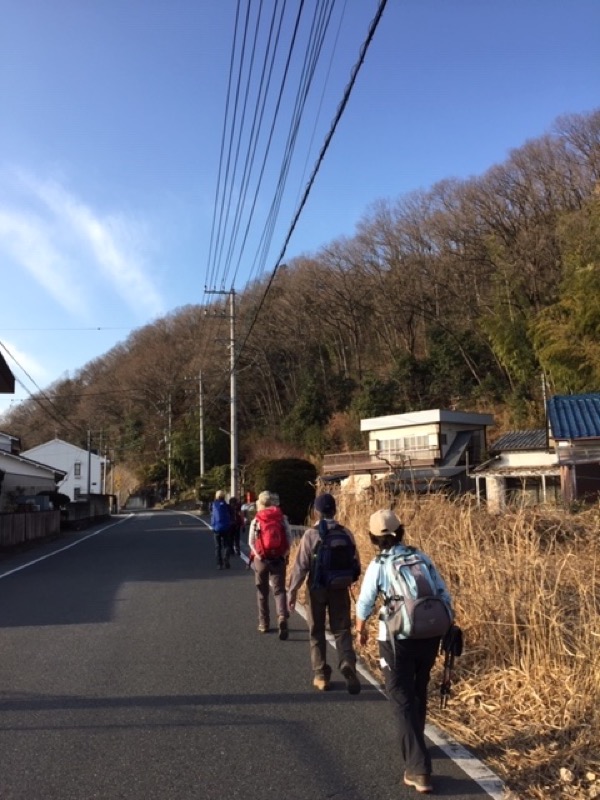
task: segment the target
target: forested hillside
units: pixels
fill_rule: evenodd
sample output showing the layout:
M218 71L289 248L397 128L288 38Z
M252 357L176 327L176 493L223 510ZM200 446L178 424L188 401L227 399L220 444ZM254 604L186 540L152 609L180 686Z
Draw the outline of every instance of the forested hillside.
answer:
M317 459L325 450L360 449L359 417L436 407L491 411L497 414L498 429L540 425L543 420L543 380L548 394L599 390L600 386L600 109L589 114L559 118L551 132L512 151L504 162L469 180L449 179L399 199L375 201L359 222L353 238L333 239L318 252L295 260L236 294L237 357L240 463L247 464L261 454L296 455ZM85 446L89 429L95 446L136 471L141 481L163 479L170 441L174 479L182 486L194 485L199 472L199 379L202 375L206 469L229 461L229 393L229 324L224 296L211 307L187 306L131 334L122 344L15 409L1 421L1 428L22 437L24 449L56 436Z

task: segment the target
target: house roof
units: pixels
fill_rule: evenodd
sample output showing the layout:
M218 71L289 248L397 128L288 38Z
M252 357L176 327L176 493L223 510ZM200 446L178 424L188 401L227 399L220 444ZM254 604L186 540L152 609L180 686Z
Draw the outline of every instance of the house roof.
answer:
M562 439L566 440L600 438L600 393L590 393L577 395L554 396L549 399L547 405L548 421L552 436L556 440Z
M547 441L545 429L531 429L533 430L511 431L498 438L489 448L491 454L509 451L514 452L547 450Z
M49 472L54 474L55 480L60 481L68 474L64 471L59 469L23 456L24 455L0 451L0 460L7 461L10 463L10 461L25 464L40 471Z
M532 465L511 466L498 464L500 465L496 466L496 459L493 459L473 469L471 473L477 477L507 477L519 478L543 476L560 476L560 468L558 464L550 465L540 465L536 466Z
M474 412L466 412L443 409L429 409L431 410L417 411L400 414L396 414L360 420L360 432L366 432L419 426L424 425L445 423L450 424L469 425L475 427L493 426L494 420L493 415Z

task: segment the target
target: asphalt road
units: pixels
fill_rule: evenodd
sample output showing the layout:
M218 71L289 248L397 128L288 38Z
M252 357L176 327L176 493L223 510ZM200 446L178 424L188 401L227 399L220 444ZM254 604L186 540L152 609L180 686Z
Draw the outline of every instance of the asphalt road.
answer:
M402 768L395 754L394 725L384 696L366 680L361 695L349 696L340 675L334 672L332 691L320 694L312 688L305 620L298 613L292 617L289 641L258 633L253 580L241 559L234 558L231 570L215 570L212 535L203 522L187 513L142 513L0 560L0 800L217 800L237 798L248 800L400 800L420 795L401 784ZM440 749L432 746L437 796L459 800L490 796Z

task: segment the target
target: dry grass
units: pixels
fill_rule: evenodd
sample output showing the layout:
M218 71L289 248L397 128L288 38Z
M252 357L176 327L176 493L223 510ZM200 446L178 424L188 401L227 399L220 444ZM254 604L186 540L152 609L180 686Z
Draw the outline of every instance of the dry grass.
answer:
M540 800L550 798L600 798L600 507L576 515L560 510L516 510L496 518L478 509L469 501L453 502L434 494L421 499L395 498L395 511L406 526L406 541L420 547L431 556L448 583L465 637L465 652L458 662L449 708L439 711L438 693L441 658L431 685L430 720L451 733L494 769L519 798ZM384 497L370 501L350 496L338 497L338 518L354 531L364 567L375 553L367 535L370 512L391 505ZM370 642L362 655L377 675L376 620L372 618Z

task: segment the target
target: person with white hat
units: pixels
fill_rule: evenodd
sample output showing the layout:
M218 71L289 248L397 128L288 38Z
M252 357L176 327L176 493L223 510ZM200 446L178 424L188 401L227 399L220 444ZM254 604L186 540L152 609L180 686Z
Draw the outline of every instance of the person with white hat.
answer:
M404 783L422 793L434 791L431 779L432 764L424 736L427 702L427 690L431 671L440 648L440 642L444 632L429 637L427 630L419 631L404 621L404 632L390 629L389 599L405 604L398 615L407 617L408 601L396 595L389 566L392 562L406 566L408 579L417 593L419 583L429 597L429 616L438 615L448 630L453 620L451 597L444 582L427 555L403 543L404 527L392 510L383 509L371 514L369 523L370 539L380 552L367 567L356 607L356 620L355 627L358 647L365 646L368 635L366 621L372 613L378 596L384 597L384 605L380 617L378 636L380 662L385 682L386 692L396 718L400 739L400 749L404 762Z

